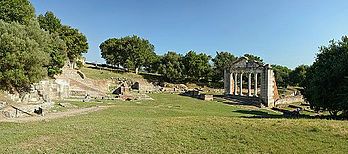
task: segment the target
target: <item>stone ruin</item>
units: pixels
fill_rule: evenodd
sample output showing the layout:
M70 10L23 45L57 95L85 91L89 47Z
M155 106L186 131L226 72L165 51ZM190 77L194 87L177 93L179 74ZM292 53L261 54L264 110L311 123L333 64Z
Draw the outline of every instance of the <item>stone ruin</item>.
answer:
M17 117L37 115L36 111L50 109L54 104L52 100L68 98L69 96L69 83L67 80L57 79L55 80L44 80L39 82L32 85L30 92L21 96L18 94L14 94L6 93L9 99L13 103L4 102L0 103L0 111L4 116L12 118Z
M189 90L181 94L182 95L191 97L204 100L207 101L212 101L214 97L212 96L214 95L206 94L201 94L201 90L197 89L192 89L194 90Z
M268 107L272 107L275 105L275 101L279 98L274 73L271 66L268 64L264 64L260 62L250 60L246 57L242 57L226 66L224 72L224 84L225 94L229 96L236 97L242 97L255 98L260 100L262 104ZM247 93L244 93L243 88L243 77L247 76Z

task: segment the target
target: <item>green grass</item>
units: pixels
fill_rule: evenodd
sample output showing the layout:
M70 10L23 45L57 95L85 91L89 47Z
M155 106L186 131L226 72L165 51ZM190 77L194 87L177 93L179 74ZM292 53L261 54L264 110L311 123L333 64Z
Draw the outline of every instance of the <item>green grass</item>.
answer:
M105 104L113 103L113 106L105 110L78 116L42 122L34 122L21 124L9 123L0 123L0 152L5 153L348 153L348 121L343 121L308 119L284 119L277 113L263 109L258 109L246 106L235 106L227 105L221 102L207 102L187 97L168 94L151 94L155 101L106 101ZM275 118L261 119L252 117L256 115L267 115Z
M87 67L83 67L80 69L88 78L93 79L97 79L95 80L103 79L120 78L124 78L132 80L136 80L143 79L143 77L134 73L129 73L115 72L107 70L97 69Z

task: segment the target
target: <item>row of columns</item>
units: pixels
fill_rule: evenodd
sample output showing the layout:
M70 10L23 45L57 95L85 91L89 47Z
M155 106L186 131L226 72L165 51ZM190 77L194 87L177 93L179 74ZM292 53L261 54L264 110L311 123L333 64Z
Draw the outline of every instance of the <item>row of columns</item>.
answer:
M248 73L248 96L255 96L255 97L259 96L257 95L258 87L257 88L258 82L258 73ZM237 95L243 96L243 74L245 73L231 73L231 79L235 80L234 81L233 84L234 82L234 95ZM252 74L254 74L254 94L252 95L252 90L251 92L252 84ZM238 95L238 79L238 77L240 80L239 84L240 90Z

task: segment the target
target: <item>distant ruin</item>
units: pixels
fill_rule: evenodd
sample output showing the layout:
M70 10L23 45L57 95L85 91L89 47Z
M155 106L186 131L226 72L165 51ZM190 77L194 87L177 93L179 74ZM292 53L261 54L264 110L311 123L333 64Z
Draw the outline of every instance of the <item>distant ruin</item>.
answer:
M246 57L242 57L226 66L224 72L224 83L225 95L232 96L244 97L257 98L267 107L272 107L275 105L275 101L280 98L279 97L273 70L269 64L264 64L260 62L250 60ZM244 93L243 88L243 77L247 77L247 93Z

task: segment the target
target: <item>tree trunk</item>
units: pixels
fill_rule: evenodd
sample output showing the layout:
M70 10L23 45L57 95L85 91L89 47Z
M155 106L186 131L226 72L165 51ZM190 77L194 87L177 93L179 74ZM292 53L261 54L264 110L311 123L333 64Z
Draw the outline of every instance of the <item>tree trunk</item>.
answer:
M136 67L135 72L137 74L139 74L139 69L140 68Z

